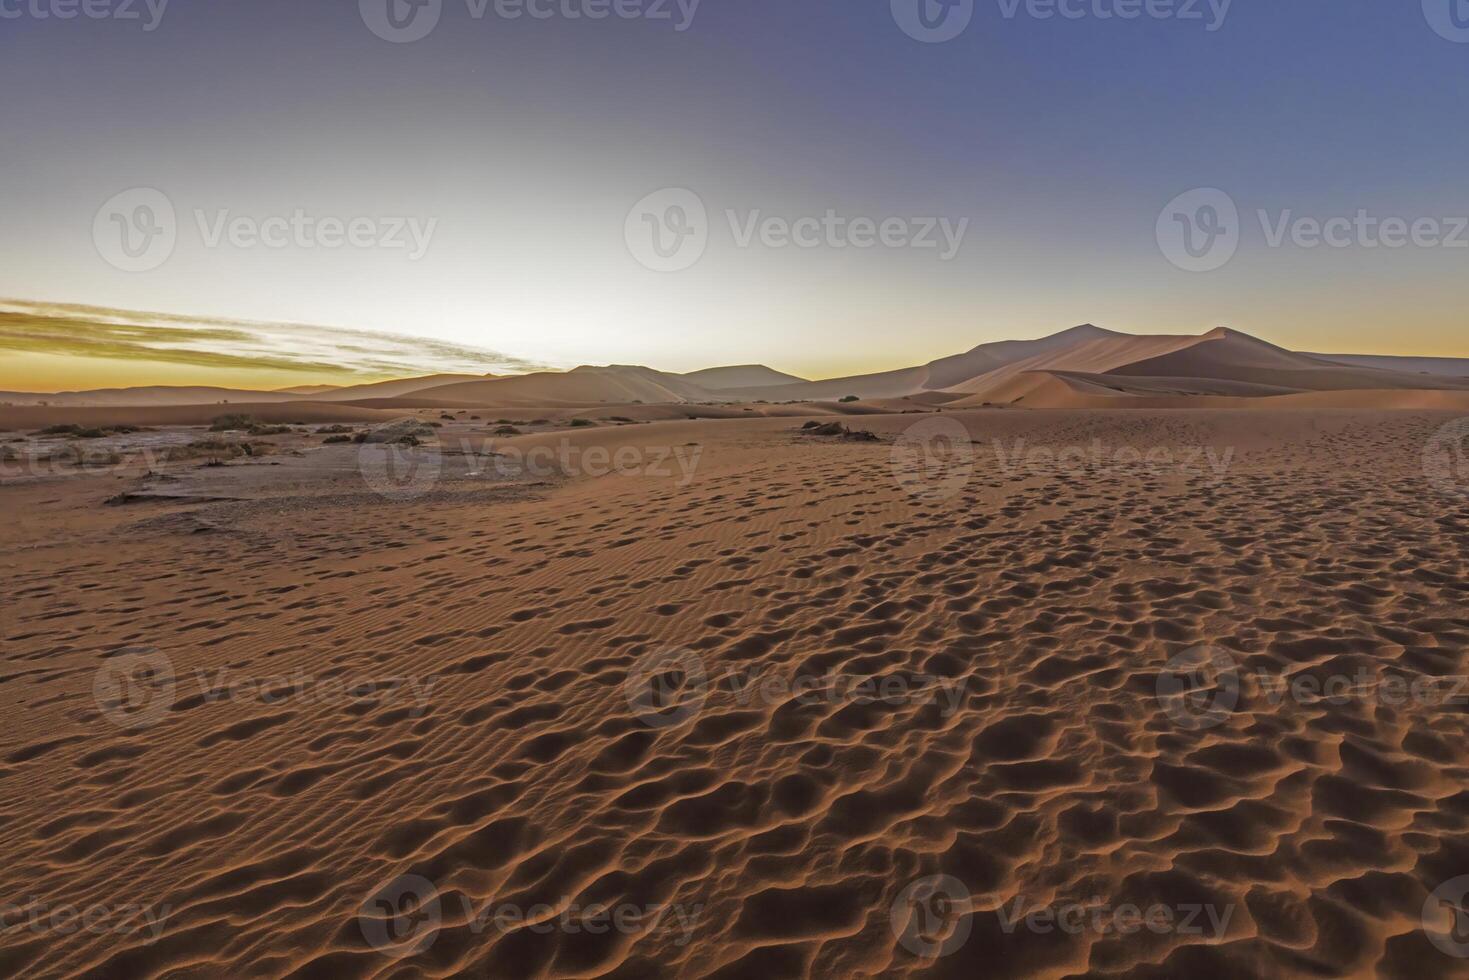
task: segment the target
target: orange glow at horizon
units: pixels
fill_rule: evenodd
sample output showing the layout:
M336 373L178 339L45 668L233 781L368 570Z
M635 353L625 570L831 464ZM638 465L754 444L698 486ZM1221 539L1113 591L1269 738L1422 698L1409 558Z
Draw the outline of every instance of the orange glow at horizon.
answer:
M366 375L344 372L339 373L211 368L194 365L141 360L122 360L12 351L0 354L0 391L38 393L152 386L203 386L248 390L269 391L289 387L317 385L348 385L390 380L407 375L399 374Z

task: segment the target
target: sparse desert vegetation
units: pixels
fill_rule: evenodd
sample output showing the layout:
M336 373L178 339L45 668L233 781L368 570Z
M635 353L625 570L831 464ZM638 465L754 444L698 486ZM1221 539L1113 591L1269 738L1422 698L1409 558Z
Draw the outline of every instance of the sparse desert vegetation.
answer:
M103 426L84 426L77 424L67 423L51 425L39 430L34 434L44 436L65 436L81 439L95 439L118 435L125 435L143 431L142 427L122 424Z

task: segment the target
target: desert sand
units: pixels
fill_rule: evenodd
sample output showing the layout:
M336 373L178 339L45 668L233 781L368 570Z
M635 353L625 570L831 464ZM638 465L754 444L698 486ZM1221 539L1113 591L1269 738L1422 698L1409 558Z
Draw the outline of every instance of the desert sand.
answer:
M793 406L672 404L506 411L515 433L497 437L501 412L361 409L348 429L409 417L439 425L404 457L437 469L384 478L385 446L328 443L308 425L268 436L258 457L5 470L3 701L2 974L53 977L686 977L1469 976L1452 907L1433 895L1469 870L1464 662L1468 531L1461 472L1424 466L1455 412L1366 405L1179 409L944 409L922 400ZM197 442L213 406L128 438ZM809 435L804 423L834 419L876 441ZM93 914L95 928L35 927L66 909ZM1353 686L1325 700L1319 686L1342 676Z

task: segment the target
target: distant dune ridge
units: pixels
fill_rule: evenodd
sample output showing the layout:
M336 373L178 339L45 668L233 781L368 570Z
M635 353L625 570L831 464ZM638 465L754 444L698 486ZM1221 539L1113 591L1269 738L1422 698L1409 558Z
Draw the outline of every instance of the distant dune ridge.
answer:
M679 375L637 365L582 366L574 369L509 375L437 374L362 385L296 387L271 391L156 386L47 394L0 392L0 402L17 405L152 407L189 404L366 403L385 408L398 399L406 406L589 406L632 403L661 404L912 399L959 408L1010 405L1029 408L1125 407L1222 407L1226 404L1288 406L1290 397L1329 392L1308 400L1313 405L1420 407L1469 404L1469 359L1297 353L1224 327L1199 335L1129 335L1085 324L1043 338L994 342L921 365L844 378L810 381L757 364L717 367Z
M713 391L744 388L762 388L779 385L811 383L804 379L777 371L763 365L741 365L735 366L711 368L684 374L685 380Z
M1441 357L1424 357L1376 355L1330 354L1311 353L1307 356L1351 365L1430 375L1441 375L1469 379L1469 359Z

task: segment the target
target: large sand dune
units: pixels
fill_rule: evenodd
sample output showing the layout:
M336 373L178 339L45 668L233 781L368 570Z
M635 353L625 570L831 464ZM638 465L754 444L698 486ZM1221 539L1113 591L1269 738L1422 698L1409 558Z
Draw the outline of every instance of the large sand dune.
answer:
M1043 338L1025 341L1003 341L981 345L963 354L936 360L920 366L866 375L753 389L733 389L725 394L749 398L765 398L773 400L831 400L854 395L864 398L894 398L941 390L957 390L964 382L987 375L1012 364L1117 335L1092 325L1083 325Z
M973 377L949 387L950 392L967 396L971 401L978 396L986 400L1005 401L1005 397L995 397L994 392L1014 390L1015 380L1023 375L1051 371L1079 373L1106 373L1136 362L1199 344L1200 338L1189 336L1145 336L1111 335L1036 354Z
M949 408L958 409L1005 405L1030 409L1080 408L1103 409L1210 409L1227 408L1272 410L1293 408L1398 409L1469 409L1469 391L1426 389L1335 389L1323 391L1305 391L1210 378L1133 377L1052 372L1031 372L1014 377L990 391L949 403Z
M941 395L961 406L1011 404L1035 407L1075 405L1078 390L1088 399L1135 395L1264 397L1306 391L1469 390L1469 377L1456 374L1468 361L1295 353L1238 332L1221 328L1202 335L1127 335L1086 324L1040 339L982 344L964 353L915 366L866 375L808 382L758 364L721 367L679 375L641 366L583 366L570 371L501 376L435 375L309 392L153 387L45 394L0 392L0 401L17 405L126 406L310 401L351 403L374 408L509 408L702 403L836 402L854 397L869 402L918 397L936 405Z
M781 385L806 383L804 379L777 371L763 365L740 365L699 370L681 375L685 380L710 391L747 388L762 388Z
M1178 350L1116 368L1111 373L1126 375L1212 378L1291 387L1301 390L1326 390L1442 387L1469 390L1469 381L1439 376L1430 377L1372 367L1343 365L1288 351L1236 331L1221 329L1207 334L1196 343Z
M990 404L1013 404L1028 407L1104 407L1113 402L1119 407L1219 407L1218 397L1273 399L1258 406L1273 407L1278 396L1314 392L1339 392L1336 396L1313 403L1365 407L1382 403L1382 390L1421 391L1422 397L1398 400L1399 404L1421 407L1459 403L1430 393L1443 390L1469 391L1469 383L1444 375L1428 376L1366 365L1346 364L1288 351L1236 331L1219 329L1198 337L1110 337L1009 365L950 389L967 395L954 406L969 407Z

